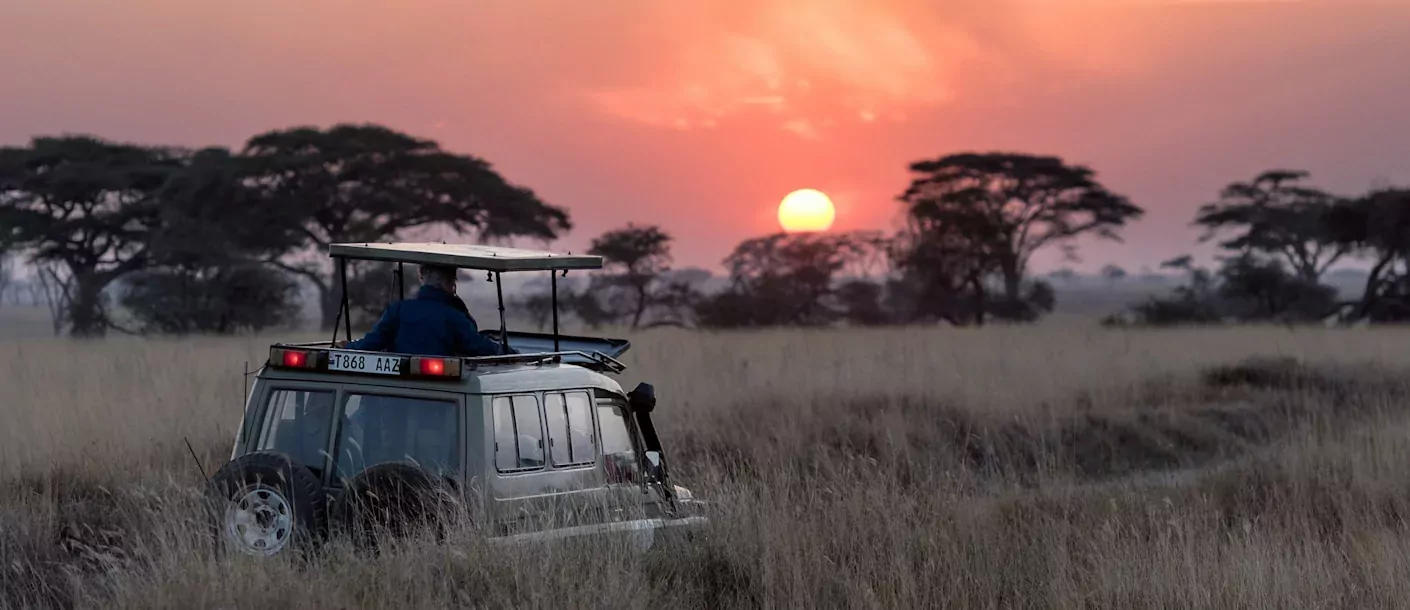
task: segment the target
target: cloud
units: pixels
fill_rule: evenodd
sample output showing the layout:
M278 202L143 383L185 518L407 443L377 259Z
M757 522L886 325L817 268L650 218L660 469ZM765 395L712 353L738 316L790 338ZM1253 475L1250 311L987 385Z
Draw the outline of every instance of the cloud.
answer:
M801 118L797 118L785 122L782 126L783 129L806 139L813 140L821 139L821 135L811 122L806 119Z
M576 67L582 76L570 86L571 98L610 118L670 129L726 124L736 119L761 118L803 138L822 137L828 120L837 125L886 125L947 105L1020 107L1034 99L1083 88L1097 80L1126 78L1147 68L1156 45L1125 26L1128 13L1118 7L1185 2L1181 0L719 0L684 0L640 5L608 2L595 26L631 18L609 45L615 54L594 54L594 63Z
M611 117L662 127L693 126L741 115L763 113L781 116L785 129L802 137L817 138L822 118L860 117L867 122L913 108L937 105L954 99L963 73L977 64L993 64L997 59L970 33L965 14L948 15L917 4L883 0L817 0L805 3L786 0L759 0L751 2L731 2L728 10L713 10L689 3L662 3L640 18L657 39L671 41L648 66L637 66L635 83L606 85L587 83L583 95L597 110Z

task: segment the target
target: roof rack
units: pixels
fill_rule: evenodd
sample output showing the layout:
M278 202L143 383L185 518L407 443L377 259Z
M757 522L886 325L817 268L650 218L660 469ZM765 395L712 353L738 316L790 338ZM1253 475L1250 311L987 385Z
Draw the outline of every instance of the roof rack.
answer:
M595 351L590 352L575 350L554 352L518 354L480 357L466 357L462 359L466 364L473 366L479 364L539 363L551 361L562 362L566 356L577 356L592 361L593 365L586 368L601 368L616 373L620 373L626 370L626 365L608 355Z
M484 245L400 242L396 243L337 243L329 246L329 255L334 258L356 259L446 266L495 272L583 270L603 268L603 258L599 256L567 254L536 250Z
M337 243L329 245L329 256L336 261L343 295L341 306L334 321L333 342L336 342L340 322L347 337L351 341L351 310L347 285L347 260L370 260L398 263L395 273L398 299L406 299L404 264L436 265L490 272L496 287L500 325L500 345L508 345L508 337L501 274L506 272L547 271L550 276L552 308L552 335L554 353L561 350L559 331L559 311L557 281L560 273L564 275L570 270L601 269L604 257L485 245L403 242L389 243Z

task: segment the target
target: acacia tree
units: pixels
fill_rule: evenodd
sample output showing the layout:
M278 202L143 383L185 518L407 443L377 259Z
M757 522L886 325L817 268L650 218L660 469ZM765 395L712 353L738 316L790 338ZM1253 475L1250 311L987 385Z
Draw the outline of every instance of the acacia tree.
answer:
M670 244L673 238L657 226L636 227L632 223L623 228L610 231L593 240L589 253L604 258L604 272L596 276L588 292L604 296L609 303L615 300L613 293L620 290L626 293L628 303L622 305L612 304L607 308L622 317L630 316L632 328L639 327L645 313L654 303L653 287L670 268L671 260Z
M1367 276L1362 295L1352 317L1358 319L1369 317L1379 321L1410 319L1410 189L1391 188L1374 191L1360 198L1338 202L1326 215L1325 230L1332 241L1341 246L1370 255L1373 262Z
M1128 276L1127 270L1115 264L1108 264L1101 268L1100 272L1101 276L1108 280L1109 285L1120 281Z
M287 208L298 221L304 250L323 253L332 242L384 242L411 228L434 224L490 240L523 236L549 240L571 227L566 211L542 202L531 190L511 184L482 159L443 151L435 141L416 138L377 125L341 125L325 130L308 127L269 132L250 139L242 153L256 164L250 183ZM323 327L331 327L339 310L331 270L319 255L312 260L294 261L270 257L270 262L309 280L320 294Z
M155 195L178 162L172 151L109 142L88 136L36 137L28 147L0 149L0 249L16 248L28 252L31 263L48 271L45 282L53 282L62 293L56 313L56 328L66 325L75 337L102 336L111 325L104 302L104 291L115 279L149 265L148 236L160 217Z
M288 251L300 243L296 222L287 216L290 212L245 183L249 162L218 147L190 154L184 166L171 174L157 194L159 220L147 236L150 268L137 272L123 281L122 302L146 331L183 333L198 332L226 333L261 329L287 322L296 309L297 285L283 273L261 262Z
M697 315L702 325L723 327L796 326L815 326L828 324L841 318L846 310L837 303L837 277L841 271L866 259L870 245L876 242L864 234L780 233L744 241L723 261L730 274L730 287L699 304Z
M941 231L911 233L917 243L940 238L969 245L971 258L982 267L992 263L1002 281L1004 301L1011 305L1023 304L1027 264L1035 252L1048 247L1070 247L1073 240L1085 234L1118 241L1117 229L1143 215L1143 210L1097 182L1093 171L1085 166L1069 165L1057 157L1009 153L962 153L910 164L910 171L917 175L899 199L906 205L908 218ZM948 226L963 225L968 235L957 235ZM968 279L972 287L978 287L982 282L973 276Z
M891 282L890 295L892 306L903 318L912 321L946 321L954 325L983 324L991 306L988 278L997 273L998 265L996 225L974 209L945 210L935 202L920 202L908 210L906 228L892 241L891 254L898 277Z
M1230 315L1241 320L1277 320L1289 322L1320 320L1331 311L1335 303L1335 290L1296 274L1288 273L1280 261L1261 258L1247 253L1224 260L1219 272L1218 295Z
M1201 206L1193 223L1207 229L1200 241L1207 241L1222 233L1234 235L1219 244L1223 249L1246 254L1256 253L1283 260L1301 280L1317 282L1329 267L1349 252L1350 246L1332 239L1325 229L1327 216L1340 199L1324 191L1299 184L1310 175L1302 170L1269 170L1247 182L1235 182L1222 189L1219 201Z

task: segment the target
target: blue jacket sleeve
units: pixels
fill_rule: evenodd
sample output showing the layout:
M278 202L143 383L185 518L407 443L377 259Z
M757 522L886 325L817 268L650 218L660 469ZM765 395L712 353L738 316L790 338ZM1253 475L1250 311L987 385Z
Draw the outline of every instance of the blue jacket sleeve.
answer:
M456 348L459 355L472 357L500 355L515 352L504 348L497 342L481 335L475 322L471 316L455 316L454 328L456 339Z
M390 349L394 345L399 321L398 310L400 303L394 303L384 313L368 334L361 339L349 342L346 348L351 349L370 351L382 351Z

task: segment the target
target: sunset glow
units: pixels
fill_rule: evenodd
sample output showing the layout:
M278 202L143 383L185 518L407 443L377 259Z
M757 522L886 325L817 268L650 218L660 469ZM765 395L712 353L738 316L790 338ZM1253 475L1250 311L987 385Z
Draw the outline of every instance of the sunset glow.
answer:
M829 197L820 191L813 189L800 189L788 194L780 203L778 214L780 225L787 232L817 232L829 230L835 218L835 208Z
M0 144L18 145L37 135L84 132L122 141L179 146L240 146L255 132L298 125L327 126L342 121L378 123L484 159L512 181L573 212L574 229L555 246L582 251L596 235L630 221L663 226L675 236L676 264L714 268L731 244L780 227L774 204L799 186L825 184L850 229L891 230L901 210L894 200L908 182L907 163L955 151L1013 150L1055 155L1093 167L1103 181L1149 210L1148 218L1125 231L1123 243L1097 240L1082 244L1084 265L1110 258L1152 266L1189 249L1191 214L1230 181L1272 166L1309 169L1320 187L1352 193L1377 180L1410 181L1402 103L1410 93L1401 58L1410 29L1410 1L966 0L725 0L554 2L428 0L404 3L345 0L258 1L240 8L209 2L68 0L61 2L0 2L0 22L10 27L0 41ZM1065 265L1061 253L1045 250L1033 261L1036 268Z

